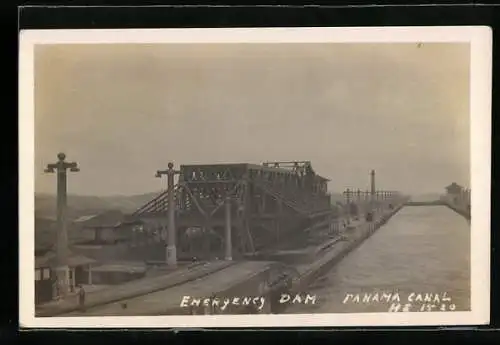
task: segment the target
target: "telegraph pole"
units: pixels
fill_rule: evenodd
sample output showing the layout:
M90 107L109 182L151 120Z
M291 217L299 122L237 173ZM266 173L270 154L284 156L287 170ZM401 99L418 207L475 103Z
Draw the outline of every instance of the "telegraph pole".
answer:
M371 192L372 200L375 196L376 191L375 186L375 171L373 170L372 169L370 174L371 178Z
M57 260L56 275L57 279L58 295L63 298L67 296L68 292L69 282L68 251L68 238L66 222L67 202L67 172L68 168L72 172L76 172L80 171L76 162L69 162L65 161L66 155L63 153L59 153L57 162L52 164L48 164L45 170L46 173L57 173L57 243L56 250Z
M155 177L161 178L162 175L167 175L167 182L168 204L168 220L166 242L166 260L167 266L174 268L177 266L176 241L175 214L174 187L174 177L176 174L180 174L180 171L173 170L174 166L172 162L169 162L167 170L158 170Z
M346 200L347 217L347 221L348 225L350 223L351 209L351 196L352 192L348 187L344 193Z
M357 202L356 211L356 215L358 218L361 213L361 207L362 209L361 202L361 193L362 193L360 189L358 188L356 192L356 198Z
M374 213L376 192L375 185L375 171L373 170L371 170L370 175L371 179L371 183L370 185L371 189L370 194L371 194L370 207L372 211Z

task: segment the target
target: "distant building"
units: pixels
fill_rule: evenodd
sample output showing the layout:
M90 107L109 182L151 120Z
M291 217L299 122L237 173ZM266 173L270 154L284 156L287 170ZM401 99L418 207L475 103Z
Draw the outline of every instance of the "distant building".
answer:
M86 243L101 244L114 244L129 237L121 230L121 225L124 219L124 214L120 211L110 210L98 214L94 214L80 217L73 221L73 223L79 230L83 236L91 239Z
M458 207L465 208L470 214L471 194L471 190L463 187L454 182L446 187L446 195L443 197L446 201Z
M448 195L460 195L464 189L463 187L454 182L445 188Z

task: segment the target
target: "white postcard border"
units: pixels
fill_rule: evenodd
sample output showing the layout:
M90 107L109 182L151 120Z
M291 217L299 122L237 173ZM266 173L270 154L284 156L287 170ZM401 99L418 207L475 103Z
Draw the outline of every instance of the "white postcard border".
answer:
M124 327L145 328L213 327L302 327L325 326L387 326L464 325L485 324L489 322L490 298L490 224L491 114L492 44L492 33L490 27L453 27L286 28L176 29L50 30L21 30L19 58L19 280L19 311L21 327L54 328L93 328L97 327L108 328ZM471 231L471 312L373 313L249 315L163 316L117 317L100 317L98 322L95 317L35 317L34 312L34 105L34 45L39 44L186 43L384 43L469 42L471 49L471 80L470 97L471 135L471 208L472 212Z

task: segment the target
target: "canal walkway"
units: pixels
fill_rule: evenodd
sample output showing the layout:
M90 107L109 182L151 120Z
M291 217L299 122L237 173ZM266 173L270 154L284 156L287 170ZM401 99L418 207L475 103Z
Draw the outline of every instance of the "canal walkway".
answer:
M190 315L190 303L193 298L202 300L216 296L221 296L222 302L228 296L225 292L242 285L248 285L248 281L252 278L266 271L272 263L268 262L262 262L248 261L239 263L205 276L184 283L176 286L124 300L90 308L83 312L77 310L63 316L128 316L163 315L167 314ZM250 288L240 290L250 292L249 296L258 296L257 288L248 287ZM182 300L186 296L185 305L181 306Z
M143 278L126 283L92 291L86 293L86 307L91 308L95 306L112 303L116 301L132 298L156 291L163 290L183 284L194 280L199 279L227 268L236 262L218 261L191 265L171 271L159 276ZM54 301L38 306L35 312L37 316L55 316L70 313L76 311L79 307L76 295L63 300Z

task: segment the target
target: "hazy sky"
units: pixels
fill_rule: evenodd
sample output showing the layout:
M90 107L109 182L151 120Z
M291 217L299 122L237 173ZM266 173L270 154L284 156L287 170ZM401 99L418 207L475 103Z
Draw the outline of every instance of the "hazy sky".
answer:
M469 186L469 46L464 44L358 44L207 44L104 45L55 45L37 46L35 50L35 161L36 191L54 193L56 176L42 173L46 164L55 162L57 152L64 151L69 160L78 162L82 172L70 174L68 189L70 193L92 195L137 194L159 190L161 181L153 177L156 170L165 168L170 160L182 164L227 162L240 163L260 163L267 160L311 160L316 172L331 179L330 190L335 192L348 188L368 188L370 168L377 171L377 188L417 193L439 192L452 181Z

